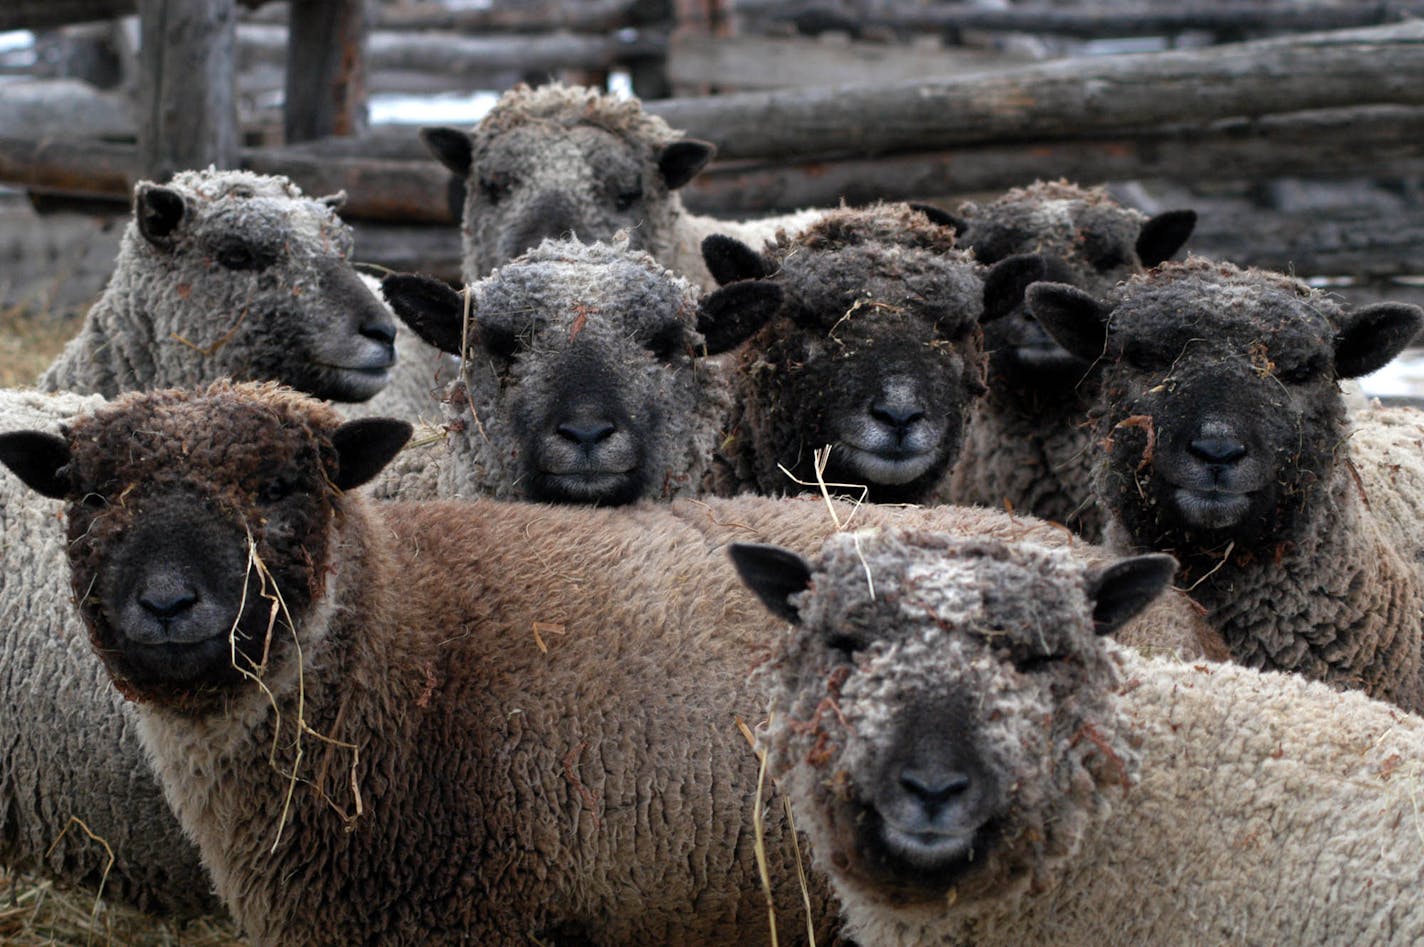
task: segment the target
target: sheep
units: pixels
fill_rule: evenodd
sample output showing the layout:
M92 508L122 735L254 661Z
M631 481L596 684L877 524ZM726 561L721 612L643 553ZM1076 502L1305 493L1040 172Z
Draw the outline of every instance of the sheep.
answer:
M437 354L413 340L400 345L406 361L396 369L396 321L349 264L353 234L334 212L344 200L342 193L313 200L284 177L210 169L180 172L166 185L140 181L134 190L134 214L123 235L113 275L78 333L38 380L38 388L115 396L129 390L204 383L224 376L254 380L277 379L322 398L355 402L372 400L396 376L407 401L377 398L383 410L414 416L435 402L426 383Z
M4 535L0 589L0 663L5 669L0 725L5 751L0 756L0 814L6 827L0 835L0 857L7 865L37 869L54 878L102 890L106 898L164 914L210 913L220 909L194 845L184 837L144 759L136 732L137 719L94 661L64 578L67 567L63 538L56 524L62 505L34 493L7 472L0 469L0 535ZM0 389L0 432L33 429L56 431L64 420L105 403L101 396ZM106 870L107 852L70 818L77 819L114 854L113 867Z
M968 407L984 391L981 325L1008 313L1020 300L1026 284L1042 275L1042 259L1031 255L1009 257L986 269L954 246L954 232L904 204L879 204L866 208L833 210L793 237L783 236L760 253L728 236L711 236L703 247L710 268L727 293L755 279L782 287L783 308L753 312L725 304L698 322L703 334L718 351L738 347L735 404L729 436L720 452L715 491L725 493L753 489L766 494L817 488L817 451L828 444L832 449L821 473L827 483L864 485L871 502L922 502L932 498L959 453Z
M984 346L988 355L987 394L972 407L963 448L941 495L948 502L1010 508L1063 523L1091 540L1101 537L1101 518L1092 502L1091 467L1094 454L1085 422L1098 390L1090 363L1070 354L1050 338L1021 305L1011 313L984 326ZM1015 189L986 204L965 203L954 220L958 242L987 265L1018 253L1040 253L1049 279L1077 286L1095 295L1103 295L1119 281L1169 259L1189 237L1197 216L1191 210L1173 210L1150 216L1118 204L1101 188L1081 188L1062 180Z
M983 509L870 507L751 497L636 505L622 510L493 502L371 503L356 492L402 444L410 425L373 418L342 423L331 408L276 386L220 383L200 391L130 394L69 426L63 437L31 430L0 435L0 460L41 495L66 498L71 583L95 649L120 692L136 702L141 737L179 820L198 845L224 903L256 943L442 942L525 943L530 935L583 942L718 943L763 936L765 917L748 817L759 770L735 719L755 720L761 698L747 678L763 654L761 609L726 566L723 549L733 539L763 539L811 552L846 518L1056 543L1089 560L1102 554L1049 524ZM800 899L788 829L771 818L765 839L784 938L797 938ZM1197 615L1180 599L1168 603L1141 640L1199 654ZM823 937L832 912L814 883L811 904Z
M521 84L506 93L472 131L443 126L423 128L420 136L430 151L462 184L463 279L469 284L547 238L573 234L582 241L607 241L620 231L629 233L633 248L647 251L659 262L708 291L716 288L701 258L701 241L711 233L727 233L758 246L782 227L799 230L819 215L811 210L755 221L728 221L687 213L677 192L709 162L716 148L708 142L682 137L661 119L644 111L640 103L586 88L555 83L533 88Z
M701 493L730 408L730 384L722 367L701 356L708 349L695 327L699 299L690 284L626 242L586 245L567 239L548 240L468 287L471 322L467 333L462 295L435 279L400 275L387 278L382 289L402 319L435 347L462 356L462 379L446 393L444 430L425 435L388 470L376 487L376 495L404 499L478 497L611 505ZM742 311L779 305L779 289L765 284L735 293Z
M1078 357L1099 359L1103 390L1093 412L1094 436L1103 443L1094 477L1095 497L1105 516L1107 544L1116 551L1168 551L1182 563L1182 580L1230 647L1234 659L1255 668L1289 670L1396 703L1410 712L1424 711L1420 645L1424 584L1420 563L1424 548L1424 473L1417 455L1424 440L1424 415L1410 409L1376 409L1347 415L1336 381L1360 376L1386 364L1414 337L1424 317L1416 306L1384 302L1348 311L1333 299L1292 277L1189 257L1126 281L1103 303L1076 288L1046 282L1030 288L1028 305L1047 331Z
M730 549L739 572L775 617L788 622L764 675L772 715L760 738L775 778L841 904L846 936L865 946L1077 944L1408 944L1424 940L1424 911L1415 895L1424 879L1417 794L1424 767L1424 720L1379 702L1289 674L1145 657L1105 637L1171 581L1173 561L1160 553L1089 565L1038 544L962 539L928 531L884 530L832 537L814 563L780 547L746 544Z

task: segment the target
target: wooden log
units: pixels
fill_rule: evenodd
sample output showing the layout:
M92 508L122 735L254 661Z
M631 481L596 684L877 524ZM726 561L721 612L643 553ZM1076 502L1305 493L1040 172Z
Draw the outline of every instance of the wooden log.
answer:
M138 131L140 164L146 176L163 181L177 170L215 165L220 168L235 166L239 156L239 141L234 91L236 26L233 0L140 0L141 34L139 117Z
M0 7L0 31L25 29L30 30L46 29L77 23L112 19L139 13L139 0L6 0ZM269 0L237 0L241 5L248 8L257 8Z
M741 94L648 103L648 110L691 135L716 142L722 158L800 158L877 155L910 150L937 150L968 143L1105 134L1171 122L1205 122L1233 115L1252 116L1292 111L1378 103L1424 104L1424 20L1385 27L1300 36L1194 50L1069 60L984 76Z
M365 91L366 73L365 50L367 30L366 3L362 0L293 0L290 12L284 108L284 141L292 143L332 136L354 136L366 128Z
M136 127L132 105L126 96L112 92L100 91L88 83L69 78L41 80L21 80L0 85L0 128L35 139L54 137L73 138L134 138Z
M1155 36L1191 31L1232 34L1259 32L1275 34L1343 29L1393 23L1424 12L1424 4L1413 2L1366 2L1350 4L1304 4L1293 2L1186 4L1135 9L1128 5L1087 5L1069 8L1033 4L995 9L959 4L863 3L850 5L816 0L806 3L738 3L743 15L763 22L791 24L807 36L832 31L858 36L868 29L887 29L902 33L979 31L1045 34L1085 39Z

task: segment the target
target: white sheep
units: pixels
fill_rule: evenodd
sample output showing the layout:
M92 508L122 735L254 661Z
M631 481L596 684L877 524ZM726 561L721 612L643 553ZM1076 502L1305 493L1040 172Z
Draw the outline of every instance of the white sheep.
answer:
M1058 549L887 529L831 539L814 563L774 546L733 546L736 566L774 614L794 624L780 636L767 672L772 718L764 736L769 763L842 906L847 936L866 947L981 945L1413 944L1424 940L1424 910L1416 895L1424 879L1424 820L1417 805L1424 771L1424 720L1382 703L1291 675L1143 657L1104 638L1171 581L1171 558L1155 554L1086 567Z
M755 498L638 505L621 510L494 503L370 504L353 491L397 451L410 426L376 418L342 423L331 408L273 386L219 384L198 393L167 391L125 396L58 436L29 431L0 435L0 459L43 495L66 497L72 584L98 653L121 691L138 702L142 737L183 827L197 842L220 896L257 943L435 942L465 937L480 943L524 944L530 936L603 942L724 943L766 933L749 811L759 768L736 723L757 716L762 698L747 678L764 656L761 610L726 565L722 548L735 539L763 539L810 552L836 527L832 516L1065 544L1086 560L1102 555L1052 525L986 510L867 507ZM784 939L799 937L801 898L786 826L771 818L766 838ZM1199 623L1188 602L1172 601L1139 640L1197 654ZM813 884L813 912L823 937L833 911Z
M708 291L716 286L702 259L701 243L709 234L723 233L759 247L781 228L798 231L818 217L812 209L755 221L729 221L688 213L676 192L703 168L716 150L710 143L680 136L661 119L644 111L640 103L582 87L553 83L536 88L520 85L506 93L472 131L448 127L428 127L420 133L428 148L463 184L463 278L468 284L547 238L572 235L587 242L611 239L618 231L628 232L634 248L645 250L663 264Z

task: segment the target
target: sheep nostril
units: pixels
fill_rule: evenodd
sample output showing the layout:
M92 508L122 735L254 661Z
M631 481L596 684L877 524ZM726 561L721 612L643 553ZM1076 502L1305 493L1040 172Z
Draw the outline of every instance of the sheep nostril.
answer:
M897 431L904 431L917 421L923 419L926 412L921 406L911 403L887 403L881 402L871 406L869 410L870 416L877 421Z
M963 795L972 783L967 775L957 771L906 767L898 774L901 788L924 805L926 809L933 811Z
M165 620L177 617L198 603L198 596L195 590L185 585L180 586L163 583L153 588L147 589L138 596L138 603L155 618Z
M574 423L570 422L559 424L556 428L556 433L561 437L580 446L592 446L612 436L617 429L613 423L603 420Z
M1192 441L1189 446L1190 452L1198 458L1209 463L1222 464L1232 463L1247 455L1247 447L1237 439L1222 437L1203 437Z
M364 337L388 346L393 345L396 337L396 327L389 320L381 319L372 319L361 323L358 332Z

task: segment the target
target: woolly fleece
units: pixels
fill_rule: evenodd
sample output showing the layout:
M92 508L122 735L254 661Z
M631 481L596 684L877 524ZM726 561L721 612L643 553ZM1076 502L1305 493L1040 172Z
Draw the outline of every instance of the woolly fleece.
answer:
M250 504L274 474L316 484L331 480L332 411L266 388L244 385L126 397L71 433L70 547L81 595L110 545L144 525L129 518L167 490L210 499L203 509L239 511L294 612L300 639L300 695L293 647L276 646L264 680L276 702L253 683L228 683L199 702L141 705L142 734L181 822L197 841L223 899L257 943L444 942L465 938L488 944L523 944L531 934L596 942L721 943L765 937L765 905L757 878L749 810L759 768L735 721L755 721L764 697L747 679L765 655L764 614L730 568L723 548L732 540L775 542L810 553L836 528L819 501L685 500L615 510L498 503L369 504L356 493L295 493L314 529L328 508L325 539L286 563ZM983 510L837 506L840 519L1045 540L1088 559L1102 554L1051 525ZM803 928L794 862L772 798L766 838L784 942L797 942ZM1140 637L1197 649L1195 614L1179 600L1158 613ZM298 699L308 726L340 743L307 738L305 761L276 852L271 851L287 794ZM832 911L815 885L812 903L823 943ZM145 431L144 452L107 448L132 430ZM101 513L77 501L97 488L108 500ZM298 455L322 466L299 474Z
M1309 943L1406 944L1424 939L1424 912L1414 895L1424 878L1420 814L1415 803L1424 769L1424 721L1382 703L1289 675L1142 657L1094 634L1083 566L1054 549L890 531L831 540L799 602L803 624L781 634L774 665L773 724L765 734L775 772L843 906L847 935L867 947L930 945ZM911 898L871 879L841 820L856 809L897 716L922 703L951 699L1003 797L997 836L955 888ZM827 643L846 635L860 646L853 661ZM875 599L867 595L866 572L874 577Z

